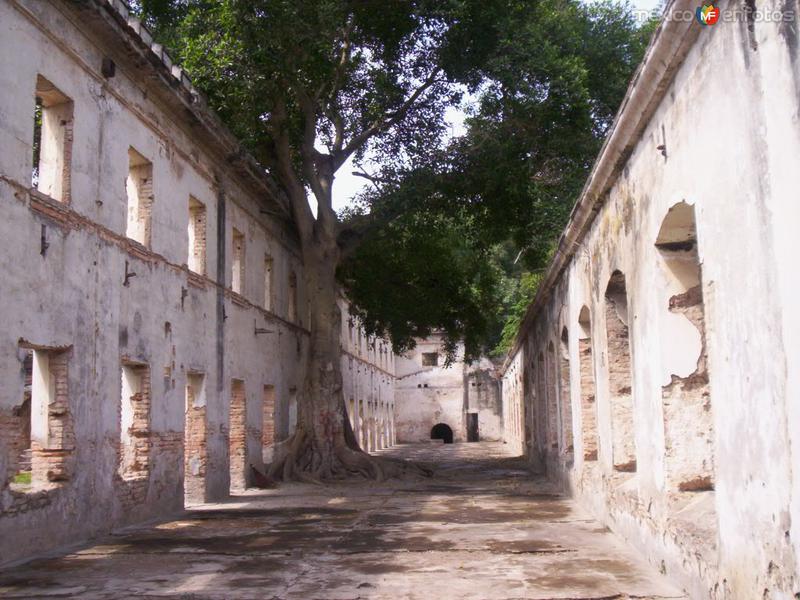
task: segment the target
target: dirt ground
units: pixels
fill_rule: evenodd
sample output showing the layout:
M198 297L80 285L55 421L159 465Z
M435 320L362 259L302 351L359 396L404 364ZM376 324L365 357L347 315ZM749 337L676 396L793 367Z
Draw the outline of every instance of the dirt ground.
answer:
M497 599L663 599L685 597L609 532L543 481L533 479L520 459L509 457L501 443L443 444L402 445L384 453L415 459L436 469L433 479L379 484L351 484L323 487L293 484L269 491L250 490L223 503L200 505L162 524L127 528L92 546L58 557L41 559L0 573L0 598L83 598L176 597L184 599L435 599L442 598Z

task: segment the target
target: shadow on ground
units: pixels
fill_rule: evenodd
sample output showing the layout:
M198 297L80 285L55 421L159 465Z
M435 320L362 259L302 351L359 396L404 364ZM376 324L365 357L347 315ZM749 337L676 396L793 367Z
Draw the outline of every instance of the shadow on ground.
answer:
M436 470L432 479L377 484L351 483L323 487L295 484L268 491L250 490L223 503L198 506L176 519L155 526L127 528L100 544L57 558L40 560L0 573L0 596L8 598L78 597L88 599L133 597L326 599L426 599L430 598L513 599L684 598L666 580L622 546L616 538L541 479L531 478L522 459L508 456L503 444L406 445L383 452L419 461Z

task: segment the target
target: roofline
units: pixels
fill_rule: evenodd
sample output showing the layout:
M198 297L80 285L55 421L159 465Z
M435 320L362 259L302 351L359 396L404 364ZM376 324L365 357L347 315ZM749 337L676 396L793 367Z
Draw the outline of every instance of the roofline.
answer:
M249 185L265 194L263 200L283 213L274 215L294 224L292 209L273 192L274 185L268 176L266 169L244 148L239 140L208 105L204 96L195 88L186 72L174 61L162 44L157 43L149 30L130 10L124 0L86 0L80 3L66 3L73 12L90 11L108 25L106 33L114 36L143 59L137 66L154 70L163 92L186 111L183 116L188 116L192 126L201 129L208 137L206 143L221 154L225 160L224 164L227 171L243 178Z
M501 373L505 373L543 307L550 298L555 287L602 208L611 189L635 148L642 134L665 95L684 59L698 38L701 29L693 20L662 19L633 78L588 178L571 213L567 224L559 239L557 249L534 299L528 307L515 337L514 342L503 363ZM696 0L672 0L665 8L665 15L679 11L695 12Z

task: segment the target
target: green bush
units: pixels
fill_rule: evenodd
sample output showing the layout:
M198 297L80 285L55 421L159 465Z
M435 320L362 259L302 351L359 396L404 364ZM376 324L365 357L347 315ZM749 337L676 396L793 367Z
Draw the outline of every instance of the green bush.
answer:
M20 472L13 477L12 482L13 484L30 485L32 482L32 472Z

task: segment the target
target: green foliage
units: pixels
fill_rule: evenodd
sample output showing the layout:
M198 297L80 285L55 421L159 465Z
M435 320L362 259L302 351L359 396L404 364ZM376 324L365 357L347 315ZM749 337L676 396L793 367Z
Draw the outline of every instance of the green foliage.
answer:
M445 349L451 357L457 341L463 341L472 354L481 348L493 325L494 310L497 304L496 275L488 256L470 236L470 232L457 220L443 215L411 210L392 220L365 241L351 259L342 264L339 276L354 303L354 311L362 321L368 333L389 333L396 351L401 352L413 347L415 337L425 337L435 330L445 334Z
M581 189L648 39L653 24L639 29L627 7L609 1L589 5L561 0L542 0L538 2L510 2L495 27L499 33L493 50L480 66L480 84L474 88L475 104L466 123L466 135L408 160L385 162L379 175L380 187L362 194L360 211L346 215L355 224L366 214L394 229L398 212L404 215L402 223L429 222L441 218L459 233L459 252L467 253L473 270L450 269L447 282L436 279L437 290L474 289L477 271L495 305L471 304L449 292L446 298L465 303L461 320L442 325L436 312L414 314L414 322L442 326L449 339L463 330L473 332L466 349L471 356L494 348L493 355L508 349ZM367 307L365 317L380 332L385 325L386 306L395 302L381 294L392 287L380 272L370 272L371 286L353 286L358 277L354 271L348 283L354 303ZM390 250L394 263L415 264L421 257L407 255L419 248L417 236L430 236L428 229L411 227ZM354 258L362 269L365 262L382 260L368 236ZM441 260L450 261L448 253L440 250L427 255L426 269ZM415 280L415 294L424 299L430 293L424 281ZM402 307L393 313L392 320L401 319ZM476 305L486 310L478 315Z
M543 268L551 245L563 228L625 91L630 78L644 50L647 34L639 30L629 10L611 2L584 4L560 1L522 2L510 13L502 42L484 70L484 82L473 117L468 121L468 134L451 145L452 168L457 174L458 187L453 191L462 202L467 202L479 226L494 242L511 238L522 253L522 261L531 269Z
M510 280L515 284L511 290L511 294L506 297L506 317L502 329L500 340L490 354L495 357L502 357L510 350L528 306L534 299L544 275L543 272L533 273L525 272L516 280Z
M24 471L20 472L13 476L12 481L13 484L24 485L32 485L32 473L29 471L26 472Z
M173 52L226 123L275 178L275 189L289 197L310 188L320 203L320 220L328 219L330 178L351 154L379 166L373 185L335 224L343 257L338 276L370 333L389 334L399 352L433 330L444 332L448 349L465 340L469 356L491 347L506 348L538 281L558 236L579 193L654 25L637 27L628 5L607 1L584 4L576 0L312 0L140 0L135 6ZM459 104L464 94L474 100L463 137L448 140L444 119L445 109Z
M492 31L490 11L479 3L460 0L407 2L372 0L353 2L337 0L139 0L136 8L173 52L217 112L252 153L268 167L274 166L281 151L277 139L286 132L299 178L310 179L307 167L319 167L307 143L308 124L319 148L325 148L337 167L352 153L364 152L370 143L388 158L441 137L443 110L460 95L450 84L456 77L465 80L477 78L464 52L479 61ZM430 77L432 83L411 110L403 111L404 102ZM386 125L364 140L361 136L377 123ZM481 19L488 19L486 31L474 37L481 29Z

